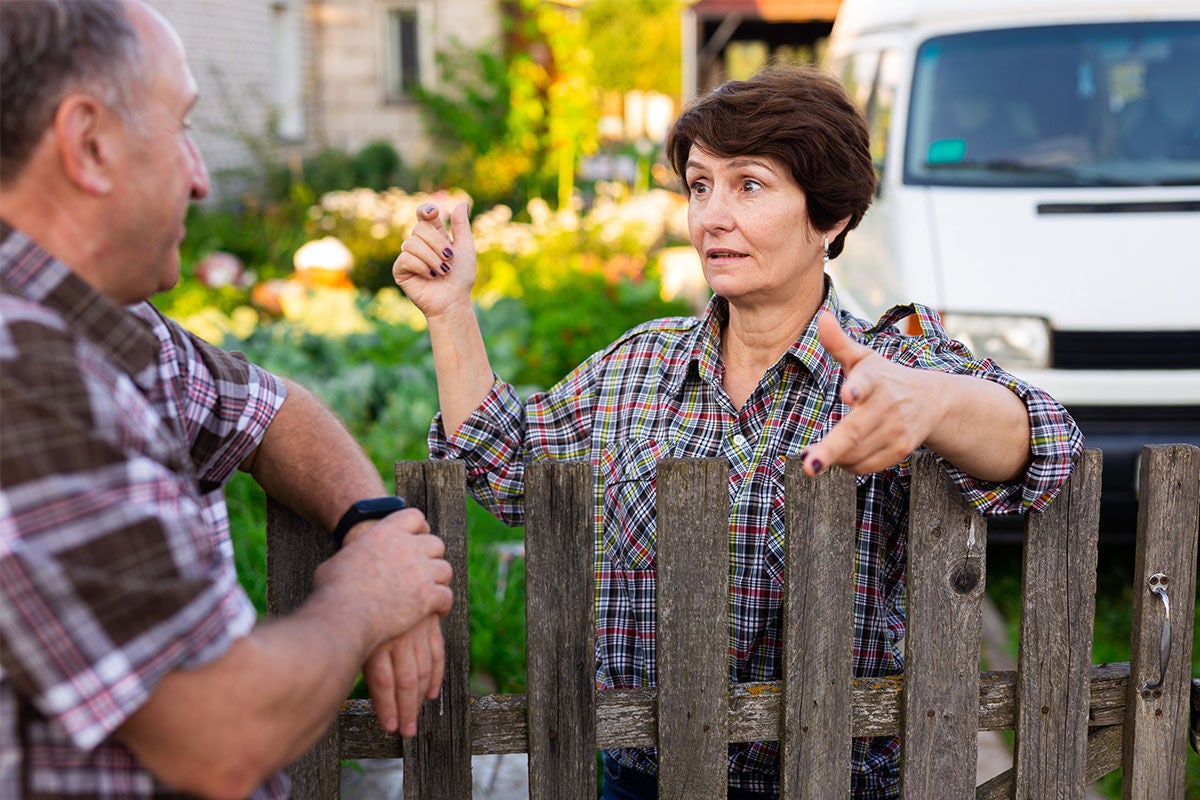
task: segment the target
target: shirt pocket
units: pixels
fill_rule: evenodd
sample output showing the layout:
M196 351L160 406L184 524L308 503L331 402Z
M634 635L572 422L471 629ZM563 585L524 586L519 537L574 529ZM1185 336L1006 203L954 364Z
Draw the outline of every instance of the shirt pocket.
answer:
M607 558L614 566L631 570L649 570L655 568L656 492L657 465L663 456L663 449L655 439L635 439L612 443L605 446L601 454L600 467L604 483L604 497L602 538L603 550Z

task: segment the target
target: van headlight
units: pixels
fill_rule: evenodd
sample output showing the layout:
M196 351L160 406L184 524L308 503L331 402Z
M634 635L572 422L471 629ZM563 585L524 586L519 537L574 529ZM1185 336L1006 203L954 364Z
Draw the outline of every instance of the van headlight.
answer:
M949 335L965 344L976 356L992 358L1000 367L1010 370L1017 369L1042 369L1050 366L1050 329L1048 321L1040 317L1011 315L992 315L944 312L940 316Z

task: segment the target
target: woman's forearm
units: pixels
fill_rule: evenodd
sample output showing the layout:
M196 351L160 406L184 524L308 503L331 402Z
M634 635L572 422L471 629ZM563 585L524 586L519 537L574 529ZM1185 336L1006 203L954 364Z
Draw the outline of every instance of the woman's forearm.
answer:
M470 303L447 310L444 314L427 318L433 354L443 426L447 436L452 435L485 400L494 383L494 377L476 314Z
M1007 481L1018 477L1027 467L1031 453L1029 416L1024 404L1018 396L1000 384L973 376L924 371L921 376L930 383L926 397L937 398L938 420L924 444L961 470L979 479L990 481Z

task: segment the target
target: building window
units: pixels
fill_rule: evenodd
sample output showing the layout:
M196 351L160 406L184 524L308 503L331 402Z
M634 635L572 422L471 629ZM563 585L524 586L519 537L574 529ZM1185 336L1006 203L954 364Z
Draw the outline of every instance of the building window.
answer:
M418 45L418 16L415 9L400 8L388 10L388 53L387 94L389 100L402 100L411 97L412 90L420 84L420 65Z

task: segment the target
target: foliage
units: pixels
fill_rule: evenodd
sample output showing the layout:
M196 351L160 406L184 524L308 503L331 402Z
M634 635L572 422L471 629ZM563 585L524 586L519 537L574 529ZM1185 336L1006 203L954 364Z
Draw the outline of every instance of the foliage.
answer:
M595 84L609 90L632 90L655 91L675 97L680 96L681 80L679 65L682 59L679 18L685 4L679 0L591 0L582 7L585 35L592 57L592 77Z
M568 202L573 190L576 159L594 150L597 115L586 70L583 30L572 10L535 0L511 0L512 16L506 16L512 45L502 56L487 48L461 53L439 53L442 84L453 87L447 94L419 87L414 94L428 127L441 147L442 162L433 177L439 185L469 186L476 201L483 206L502 203L521 208L530 198L556 196L560 205Z

